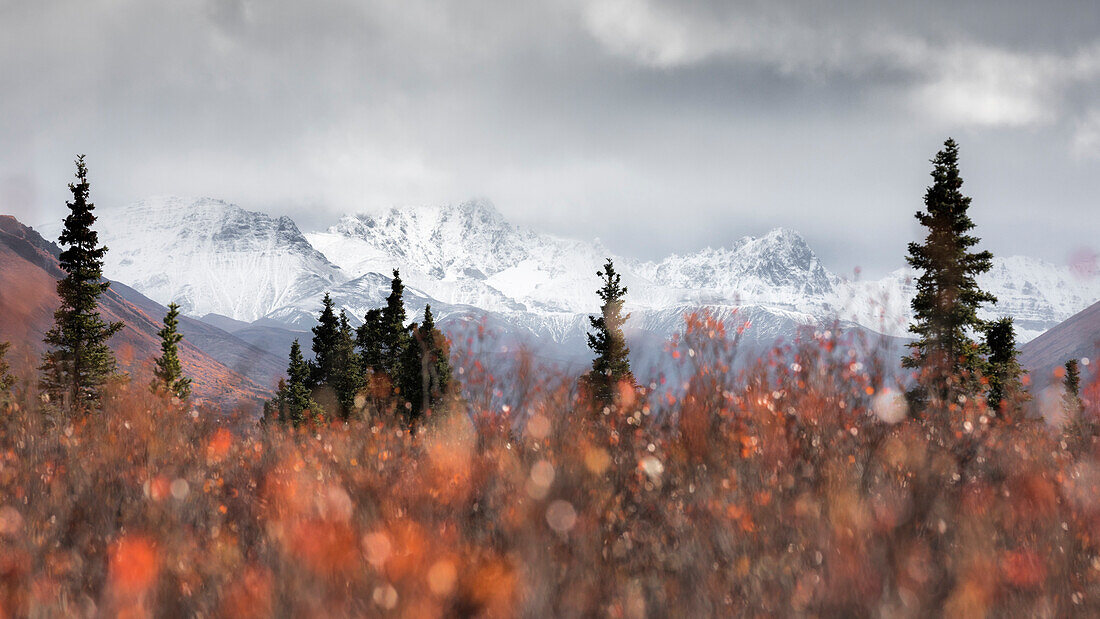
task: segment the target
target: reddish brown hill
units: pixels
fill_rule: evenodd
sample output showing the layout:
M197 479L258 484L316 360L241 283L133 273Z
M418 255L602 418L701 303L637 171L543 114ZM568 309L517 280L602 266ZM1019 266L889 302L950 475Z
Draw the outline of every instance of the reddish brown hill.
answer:
M53 313L60 302L56 294L56 280L63 276L53 252L57 249L11 216L0 216L0 340L13 342L13 354L36 359L44 350L42 338L53 322ZM126 327L110 341L123 369L139 380L146 381L151 374L152 359L159 355L159 339L157 335L165 309L146 298L142 309L109 288L100 301L100 311L106 320L124 322ZM193 393L196 398L226 405L239 403L253 405L265 398L265 391L251 380L232 370L189 343L185 338L181 346L180 354L184 372L194 380ZM158 308L159 315L149 315L150 308Z
M1096 363L1100 363L1100 301L1050 329L1021 348L1019 358L1021 365L1030 372L1033 381L1040 386L1048 384L1054 379L1054 371L1070 359L1089 358L1090 366L1082 368L1085 373L1092 373Z

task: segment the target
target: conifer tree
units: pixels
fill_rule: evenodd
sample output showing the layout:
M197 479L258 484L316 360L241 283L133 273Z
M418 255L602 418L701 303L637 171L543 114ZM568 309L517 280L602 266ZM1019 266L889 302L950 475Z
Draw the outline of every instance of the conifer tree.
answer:
M432 407L442 399L452 378L448 348L445 336L435 327L430 305L426 305L423 323L418 326L415 322L411 327L410 340L403 356L400 385L402 399L409 404L409 421L412 426L422 415L424 411Z
M360 356L363 369L378 372L384 372L384 367L382 349L382 308L368 310L365 316L364 323L357 329L357 345L360 351Z
M55 313L55 326L48 331L44 340L48 347L42 367L42 389L53 399L65 401L76 411L89 411L97 408L103 384L116 373L116 360L106 341L123 327L122 322L106 323L97 311L98 298L110 285L102 277L102 264L107 248L99 245L98 236L92 226L96 220L93 204L88 201L89 187L84 157L76 158L76 183L68 184L73 198L67 204L70 212L64 221L64 227L59 238L59 245L64 248L59 257L60 266L68 275L57 283L57 291L62 303Z
M335 359L340 336L340 327L339 320L334 311L334 303L329 294L325 293L323 300L323 308L318 320L319 324L312 328L313 335L312 348L314 355L314 361L310 364L312 385L325 384L332 384L335 371Z
M340 311L337 339L332 358L332 375L330 379L330 385L335 391L340 408L339 412L341 417L346 420L350 417L355 405L355 398L363 385L363 375L359 356L355 350L356 341L345 311Z
M932 182L924 197L925 210L916 213L916 219L928 230L924 243L909 243L907 263L920 272L912 305L915 320L908 329L919 338L911 345L912 353L903 359L903 366L927 370L932 394L944 402L963 392L975 393L977 377L981 369L981 348L969 336L983 325L976 312L982 303L995 302L995 297L979 288L975 277L991 268L992 255L987 251L972 251L980 239L968 233L975 225L967 214L971 199L961 193L962 181L958 167L958 145L949 138L933 161Z
M153 389L157 391L161 390L181 400L190 396L192 379L183 377L178 352L178 344L184 338L178 331L178 324L179 306L171 302L168 307L169 311L164 318L164 326L158 333L161 340L161 356L155 360Z
M295 340L291 347L286 380L280 381L279 388L274 399L265 406L265 417L274 416L280 423L298 426L305 422L322 420L325 412L312 398L309 382L311 381L311 368L303 358L298 340Z
M404 287L399 275L399 271L394 269L391 285L391 292L387 299L387 303L381 313L380 338L380 349L383 370L396 382L401 370L402 362L409 339L409 329L405 327L406 314L403 302L403 295Z
M425 357L422 353L421 335L417 323L412 323L409 327L409 338L399 360L400 364L399 372L395 375L394 380L398 397L398 401L404 404L405 418L407 425L413 430L425 407L423 386L426 381L427 373L427 366Z
M604 280L604 284L597 293L603 302L600 316L590 318L590 323L596 332L588 334L588 345L596 354L591 370L586 377L585 381L596 401L605 404L611 404L614 400L617 385L624 381L633 384L634 380L629 363L629 349L626 344L622 327L631 316L622 314L623 301L628 289L620 284L621 276L615 271L612 260L608 258L603 269L596 274Z
M452 378L452 372L449 356L450 351L446 336L436 327L430 305L426 305L423 323L419 327L425 347L425 355L427 362L429 380L424 389L427 399L428 406L433 406L442 398L451 382Z
M988 323L984 328L986 336L986 345L989 351L986 374L989 382L987 397L988 406L994 411L1000 411L1002 403L1021 404L1026 398L1021 379L1023 372L1017 360L1017 352L1012 318L1006 317Z

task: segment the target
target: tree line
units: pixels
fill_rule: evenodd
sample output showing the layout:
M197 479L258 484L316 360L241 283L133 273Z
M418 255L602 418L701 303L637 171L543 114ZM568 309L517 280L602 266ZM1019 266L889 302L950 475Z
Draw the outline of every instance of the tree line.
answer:
M912 415L945 418L969 398L983 398L994 416L1017 416L1030 396L1024 387L1011 317L982 321L977 310L997 299L979 287L975 277L991 269L992 253L975 249L981 239L971 234L975 225L968 214L971 199L963 194L956 141L948 139L933 161L932 182L924 196L924 208L914 215L926 232L924 240L908 244L907 263L919 273L911 305L914 317L909 329L916 337L902 363L917 375L906 395ZM264 421L295 426L332 420L349 421L359 417L368 405L400 414L410 429L454 387L447 339L436 326L430 305L426 306L421 322L407 324L400 273L395 269L385 306L367 311L359 328L352 328L345 310L336 313L334 300L326 293L312 339L313 360L306 360L296 339L291 347L286 377L279 382L274 398L264 405ZM106 322L97 310L98 299L111 285L101 274L106 247L99 244L84 157L76 158L76 182L68 184L72 195L60 237L60 267L67 275L56 284L61 303L44 340L48 347L41 366L40 390L57 406L80 413L93 413L98 407L104 384L120 375L108 340L123 328L122 322ZM588 344L595 355L590 369L578 382L588 401L599 407L614 407L624 393L638 389L631 371L623 327L630 315L622 312L627 290L609 257L600 272L600 314L591 317ZM191 379L183 376L179 355L178 305L171 303L160 332L161 355L155 359L153 390L183 400L190 396ZM1064 372L1065 403L1069 416L1064 431L1073 445L1091 440L1098 430L1094 421L1081 418L1077 360L1068 360ZM0 344L0 392L8 391L14 383L3 360L8 344Z
M442 400L452 382L448 341L435 324L430 305L426 305L422 322L406 325L406 312L403 299L404 287L398 270L394 270L390 294L384 307L367 311L361 326L353 330L344 309L336 316L334 303L329 294L325 294L317 325L312 330L313 360L305 361L298 339L291 346L286 380L280 380L275 397L265 405L264 420L297 426L306 423L320 423L327 419L351 420L360 417L369 403L373 409L387 408L402 415L407 425L412 429L424 414Z

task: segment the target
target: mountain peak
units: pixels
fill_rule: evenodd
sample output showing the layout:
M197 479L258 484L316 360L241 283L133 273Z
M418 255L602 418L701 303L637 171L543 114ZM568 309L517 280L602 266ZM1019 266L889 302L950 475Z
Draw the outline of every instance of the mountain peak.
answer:
M104 259L104 275L128 283L160 303L178 302L187 315L220 314L247 321L258 319L277 307L346 281L348 277L311 246L292 219L250 211L223 200L203 197L155 196L118 208L100 210L99 236L110 249Z

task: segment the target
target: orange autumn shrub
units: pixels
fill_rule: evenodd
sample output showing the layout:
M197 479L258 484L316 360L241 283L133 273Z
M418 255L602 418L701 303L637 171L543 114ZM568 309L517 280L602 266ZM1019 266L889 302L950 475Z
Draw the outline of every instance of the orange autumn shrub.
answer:
M1094 448L1071 454L1054 429L1038 421L994 424L980 399L928 414L913 415L872 357L874 345L820 332L740 365L738 339L741 328L698 314L666 351L684 371L674 381L619 388L618 405L597 410L578 398L573 379L519 357L510 370L494 377L474 356L458 351L464 392L429 414L413 436L373 393L360 421L297 429L258 425L252 417L174 403L149 393L138 379L110 387L101 415L73 420L50 408L28 389L0 409L0 616L485 616L923 616L956 613L975 616L1100 614L1100 460ZM1087 414L1097 415L1096 385L1084 389Z

